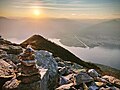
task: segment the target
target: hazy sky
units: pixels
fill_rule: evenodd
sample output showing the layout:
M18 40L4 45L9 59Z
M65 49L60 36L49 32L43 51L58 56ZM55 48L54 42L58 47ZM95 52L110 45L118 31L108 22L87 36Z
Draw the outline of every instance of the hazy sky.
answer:
M50 17L67 18L120 18L120 0L0 0L0 16L15 17L33 17L31 18L40 17Z

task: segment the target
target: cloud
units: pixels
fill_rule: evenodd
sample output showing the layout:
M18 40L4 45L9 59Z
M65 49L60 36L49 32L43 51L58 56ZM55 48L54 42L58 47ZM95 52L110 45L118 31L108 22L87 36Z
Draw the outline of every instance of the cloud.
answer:
M13 9L17 10L18 9L20 10L21 9L23 10L30 9L36 6L39 8L42 8L49 11L50 12L54 13L63 11L64 12L71 12L71 14L75 12L78 13L86 14L87 13L91 13L89 14L93 13L97 14L98 12L98 16L101 12L101 14L105 14L107 13L113 15L115 13L120 13L120 0L0 0L0 10L5 8L8 10L9 9L13 10ZM5 10L1 10L3 11Z

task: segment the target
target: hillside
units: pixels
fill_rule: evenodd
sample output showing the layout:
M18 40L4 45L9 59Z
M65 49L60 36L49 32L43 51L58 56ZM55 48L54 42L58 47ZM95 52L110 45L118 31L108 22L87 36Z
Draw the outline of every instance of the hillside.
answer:
M70 52L62 47L56 44L51 42L39 35L34 35L22 43L21 44L22 47L26 47L28 44L32 45L33 48L37 50L42 50L40 49L45 50L52 52L54 56L57 56L61 58L66 61L69 61L77 63L84 67L89 68L94 68L98 70L100 70L95 64L86 62L80 59Z
M99 68L103 71L103 75L108 75L116 77L116 78L120 79L120 70L113 68L112 67L100 64L95 64L99 67L101 67Z

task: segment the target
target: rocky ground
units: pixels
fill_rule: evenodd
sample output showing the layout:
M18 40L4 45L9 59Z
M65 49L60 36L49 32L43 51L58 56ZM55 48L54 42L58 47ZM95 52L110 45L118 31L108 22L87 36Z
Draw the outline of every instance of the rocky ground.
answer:
M52 53L44 50L36 50L35 53L35 57L37 61L37 64L40 70L38 74L33 74L32 72L28 75L24 75L22 76L19 71L19 66L20 60L19 62L18 55L25 49L20 46L12 43L0 37L0 90L120 90L120 80L112 76L106 75L102 75L97 72L93 67L93 69L85 68L83 66L73 62L69 61L65 61L59 57L54 57Z
M120 80L115 78L115 77L110 76L106 75L103 76L98 73L95 69L85 69L81 66L75 63L67 62L69 61L64 61L59 59L58 63L59 79L59 84L57 88L55 89L58 90L120 90Z

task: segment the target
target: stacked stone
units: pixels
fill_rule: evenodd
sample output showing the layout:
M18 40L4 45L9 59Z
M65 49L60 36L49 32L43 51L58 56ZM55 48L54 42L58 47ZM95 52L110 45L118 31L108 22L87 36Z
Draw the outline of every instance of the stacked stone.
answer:
M40 73L39 72L39 70L37 66L37 60L35 58L35 54L34 50L30 47L27 47L23 53L21 55L20 53L19 59L21 63L21 70L20 70L22 75L25 76L31 76L32 75Z

